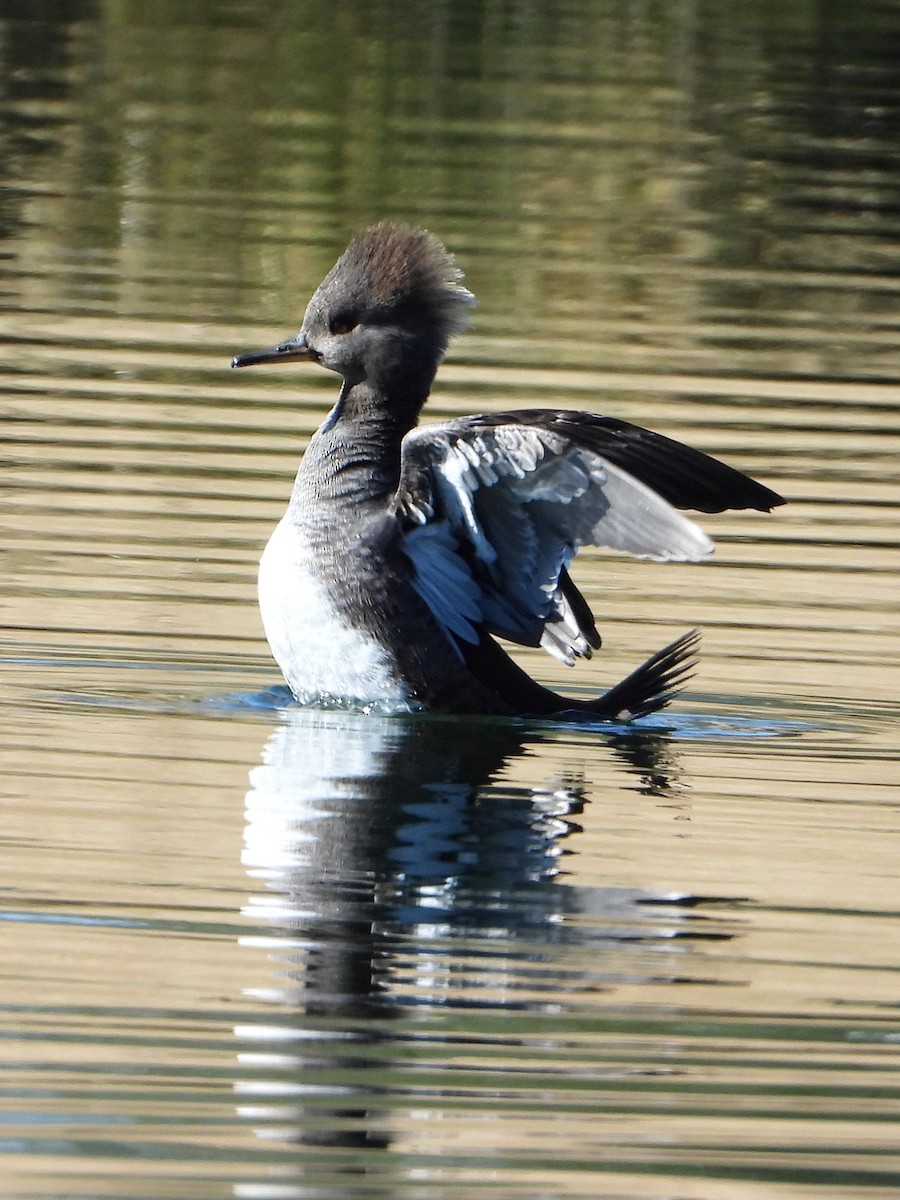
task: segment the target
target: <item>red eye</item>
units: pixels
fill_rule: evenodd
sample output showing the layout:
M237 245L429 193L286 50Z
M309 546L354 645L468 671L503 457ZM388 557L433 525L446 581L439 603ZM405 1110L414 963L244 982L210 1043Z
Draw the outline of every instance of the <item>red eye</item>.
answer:
M336 317L329 324L330 333L334 335L343 335L352 331L356 326L356 321L349 317Z

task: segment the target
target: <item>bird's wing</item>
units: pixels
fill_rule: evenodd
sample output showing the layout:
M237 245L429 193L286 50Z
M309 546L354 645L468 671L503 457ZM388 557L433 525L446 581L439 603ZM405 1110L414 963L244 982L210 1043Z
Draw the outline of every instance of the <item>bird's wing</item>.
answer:
M530 410L485 417L473 417L416 429L403 439L400 481L393 505L403 531L403 549L414 567L416 588L446 630L462 641L477 642L479 627L520 644L540 645L567 664L600 645L590 609L567 574L568 566L580 546L595 545L650 559L695 561L706 557L714 548L705 534L658 493L653 472L669 471L671 494L687 495L701 455L664 438L644 481L600 448L599 434L588 419L590 437L580 436L575 414ZM732 469L706 459L726 473Z
M645 484L675 507L709 513L746 509L768 511L786 502L780 495L738 470L706 454L658 433L619 419L580 411L525 409L472 418L478 425L513 424L531 427L536 425L556 433L580 447L592 450Z

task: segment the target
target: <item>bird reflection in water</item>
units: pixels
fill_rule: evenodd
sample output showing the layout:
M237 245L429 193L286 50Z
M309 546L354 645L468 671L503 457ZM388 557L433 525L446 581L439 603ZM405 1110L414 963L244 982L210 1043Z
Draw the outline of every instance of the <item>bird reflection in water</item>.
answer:
M391 1108L415 1105L424 1044L446 1037L431 1028L448 1013L547 1012L559 1005L561 983L553 965L567 945L591 944L591 990L610 988L621 978L623 949L678 935L687 918L680 899L621 888L574 887L561 869L563 857L573 851L585 798L584 780L568 776L529 788L504 781L514 760L534 753L541 731L512 722L434 717L388 718L294 707L286 711L251 776L243 863L260 888L244 911L260 932L243 939L245 945L265 949L276 966L277 980L249 995L267 1014L237 1029L242 1075L237 1088L241 1113L263 1138L311 1147L377 1148L391 1144ZM637 790L663 797L677 791L677 769L665 729L646 728L603 736L636 779ZM542 996L541 971L553 979ZM603 946L613 949L613 960L604 965ZM465 1041L478 1040L467 1020Z

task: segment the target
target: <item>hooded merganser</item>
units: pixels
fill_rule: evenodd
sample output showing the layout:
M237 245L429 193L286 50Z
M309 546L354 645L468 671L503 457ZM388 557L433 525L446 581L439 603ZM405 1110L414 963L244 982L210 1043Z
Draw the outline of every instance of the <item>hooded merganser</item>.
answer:
M712 541L676 508L768 510L784 502L778 494L712 457L622 420L581 412L534 409L468 417L415 428L450 338L464 328L473 299L445 247L423 229L382 222L354 240L315 291L298 334L270 349L238 355L232 366L312 360L344 378L337 402L312 439L301 462L288 508L265 549L259 569L260 606L268 643L294 695L303 702L327 701L446 712L629 719L662 709L681 688L695 666L699 635L695 629L666 647L605 694L591 701L564 697L531 680L493 638L544 649L569 666L601 645L591 610L567 571L579 548L590 544L657 560L698 561L712 553Z

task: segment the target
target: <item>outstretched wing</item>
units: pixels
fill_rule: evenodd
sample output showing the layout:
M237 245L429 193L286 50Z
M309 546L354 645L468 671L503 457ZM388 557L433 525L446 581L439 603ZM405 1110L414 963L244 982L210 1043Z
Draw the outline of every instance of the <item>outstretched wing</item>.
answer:
M681 515L660 492L689 505L695 491L705 503L729 508L728 488L758 484L704 455L646 431L652 451L643 479L638 477L640 455L621 429L638 429L585 414L529 411L468 418L412 431L403 441L401 474L394 507L402 526L404 550L414 567L416 589L448 632L465 642L478 642L478 627L517 643L543 647L567 664L600 645L589 607L568 576L567 568L580 546L593 545L658 560L700 560L713 551L712 543L694 523ZM603 437L614 448L605 453ZM657 488L657 474L666 480Z
M525 409L468 418L454 424L484 427L513 424L529 428L537 426L558 434L575 445L592 450L645 484L675 507L711 513L732 509L770 510L785 503L780 495L738 470L706 454L658 433L619 419L580 411Z

